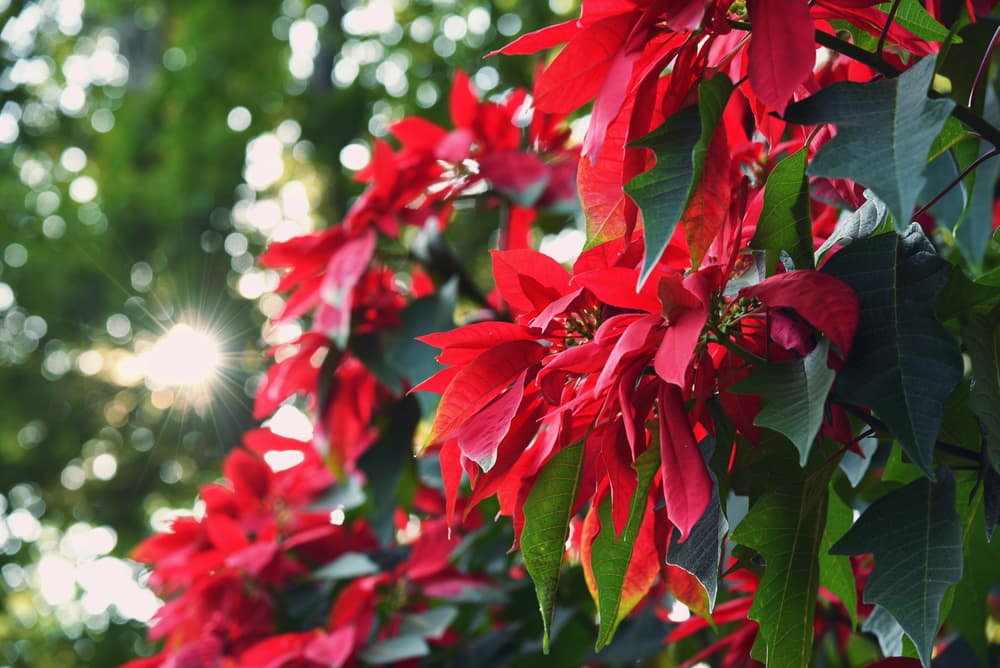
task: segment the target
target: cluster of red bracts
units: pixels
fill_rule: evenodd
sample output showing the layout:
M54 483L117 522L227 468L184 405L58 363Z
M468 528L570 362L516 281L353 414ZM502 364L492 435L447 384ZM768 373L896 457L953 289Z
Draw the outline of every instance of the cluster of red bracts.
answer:
M182 519L138 547L134 557L153 566L150 585L168 599L150 633L166 642L160 655L130 663L130 668L197 666L352 666L368 644L394 636L400 616L484 581L453 568L450 534L478 521L474 507L495 495L502 515L513 518L516 546L524 526L523 505L541 471L561 450L582 443L583 463L573 507L573 540L593 590L590 547L603 530L622 534L638 489L635 463L653 448L660 462L646 502L625 586L631 607L648 603L665 590L684 602L691 577L664 566L672 533L685 540L713 498L713 481L698 443L719 431L707 402L718 401L745 445L759 442L761 397L732 389L751 371L748 360L772 362L804 358L822 345L828 368L838 370L850 349L858 319L858 301L850 287L822 271L796 268L735 290L732 282L755 270L745 252L762 212L765 180L778 158L805 147L810 157L834 132L789 126L774 112L836 81L870 81L875 71L832 53L816 65L815 30L831 30L829 20L845 19L878 38L888 17L875 0L752 0L746 17L731 13L739 3L692 0L584 0L581 18L526 35L500 51L523 55L565 43L565 48L540 74L532 102L523 90L494 101L480 101L461 72L450 94L451 130L411 117L388 129L396 144L376 139L371 162L357 177L368 186L338 226L273 245L262 258L263 265L287 270L278 289L289 294L280 322L309 317L306 333L272 351L275 358L257 393L254 412L262 420L292 396L305 397L316 418L315 443L289 441L264 430L251 432L225 462L225 483L203 487L204 516ZM419 339L439 349L443 370L411 389L442 394L424 451L439 458L445 494L421 490L426 517L406 559L396 567L356 577L334 593L322 624L293 629L278 623L284 594L343 553L374 551L379 542L363 520L339 524L311 505L336 479L362 478L357 462L379 435L374 422L399 396L362 363L353 342L361 334L396 329L405 306L437 289L426 268L414 263L398 274L379 252L379 240L399 239L402 226L442 228L449 222L455 198L473 196L508 204L498 251L493 252L494 310L510 320L478 321ZM644 272L643 219L622 187L654 162L649 152L631 145L692 101L698 84L717 73L739 83L725 107L681 224L652 270ZM577 202L577 186L591 244L570 270L531 248L535 212ZM746 664L757 624L746 619L757 577L743 569L728 573L725 583L735 595L715 609L714 620L738 628L690 660L726 649L725 666ZM862 189L853 182L813 177L810 223L818 244L830 234L841 209L858 207ZM935 47L891 22L885 56L903 68L902 51L922 57ZM593 114L582 149L569 146L563 116L594 100ZM850 447L854 439L842 410L830 405L821 433ZM271 451L298 451L302 462L277 471L263 459ZM695 617L666 638L668 643L700 630L707 622ZM610 499L610 526L602 526L597 510ZM840 605L821 592L822 605Z

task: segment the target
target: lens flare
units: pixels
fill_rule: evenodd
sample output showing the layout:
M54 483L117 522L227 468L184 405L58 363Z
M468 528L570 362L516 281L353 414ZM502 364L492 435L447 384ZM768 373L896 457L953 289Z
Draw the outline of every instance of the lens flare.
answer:
M161 387L184 387L204 385L213 379L217 373L220 362L220 352L218 342L209 334L197 330L186 324L181 323L174 326L161 337L151 349L141 354L140 359L144 375L151 383Z

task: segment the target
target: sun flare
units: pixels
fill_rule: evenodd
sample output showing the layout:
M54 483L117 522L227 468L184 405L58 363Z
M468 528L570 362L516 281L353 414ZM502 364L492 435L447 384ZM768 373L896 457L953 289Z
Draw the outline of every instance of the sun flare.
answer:
M147 351L140 356L144 376L154 384L167 387L187 387L207 384L216 376L220 363L220 353L219 344L213 336L205 332L197 330L186 324L181 323L175 325L169 330Z

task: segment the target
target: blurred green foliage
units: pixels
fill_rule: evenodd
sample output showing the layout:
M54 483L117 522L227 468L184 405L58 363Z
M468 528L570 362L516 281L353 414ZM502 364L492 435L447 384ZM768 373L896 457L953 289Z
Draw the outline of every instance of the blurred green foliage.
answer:
M253 259L269 238L337 220L359 188L345 167L363 158L371 135L382 135L391 121L418 113L445 125L451 72L462 67L488 95L529 82L535 62L528 58L481 59L513 36L576 12L575 2L519 3L508 0L393 0L309 2L126 2L115 0L0 0L0 388L0 660L0 666L112 666L145 651L141 607L128 609L89 585L104 572L142 576L132 563L118 560L173 509L191 509L199 485L217 478L222 457L251 423L252 390L265 363L260 328L264 314L281 306L271 291L277 277L255 269ZM178 321L206 326L221 340L223 367L207 399L158 386L133 368L139 352Z

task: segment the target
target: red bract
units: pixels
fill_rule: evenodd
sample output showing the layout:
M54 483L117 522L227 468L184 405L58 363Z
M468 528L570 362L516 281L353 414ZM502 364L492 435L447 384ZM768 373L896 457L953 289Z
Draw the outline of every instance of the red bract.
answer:
M477 323L420 339L443 350L438 360L451 366L417 388L443 392L428 442L443 443L455 438L457 449L449 447L440 455L477 463L483 474L473 475L473 490L484 484L501 493L501 510L514 513L502 490L511 484L521 490L507 498L523 498L539 468L564 444L615 434L622 443L603 446L604 462L597 470L582 472L604 489L606 476L616 469L628 470L649 444L647 425L653 421L660 426L661 476L668 517L684 538L708 505L712 486L696 442L685 401L691 398L691 379L700 376L695 388L710 392L733 384L734 378L714 378L720 360L708 357L707 326L725 321L732 305L721 296L726 282L720 265L710 265L683 278L665 267L638 294L634 290L638 275L635 251L618 243L586 251L570 274L546 256L530 251L494 252L494 273L499 293L519 324ZM778 275L744 291L744 297L758 300L761 309L789 309L832 339L846 356L857 321L857 301L851 290L837 279L810 270ZM620 496L611 484L613 504L620 511L627 506L632 492ZM539 410L550 417L544 423L519 423L519 416L538 415ZM546 448L531 442L547 428ZM780 335L770 337L779 345L790 340ZM756 337L749 320L745 336ZM584 487L585 499L594 493Z

